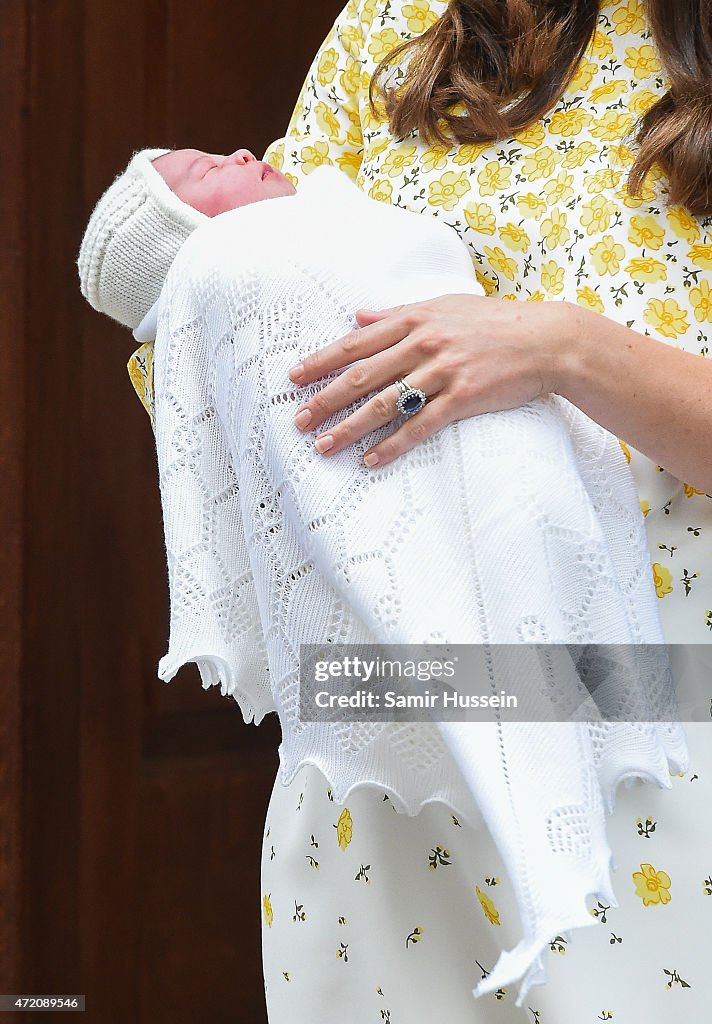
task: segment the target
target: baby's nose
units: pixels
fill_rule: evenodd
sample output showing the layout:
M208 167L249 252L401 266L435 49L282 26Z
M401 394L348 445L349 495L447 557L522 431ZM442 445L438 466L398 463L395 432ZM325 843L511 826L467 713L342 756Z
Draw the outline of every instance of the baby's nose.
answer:
M252 152L246 149L238 149L228 157L228 159L240 164L244 164L249 162L256 161L256 158Z

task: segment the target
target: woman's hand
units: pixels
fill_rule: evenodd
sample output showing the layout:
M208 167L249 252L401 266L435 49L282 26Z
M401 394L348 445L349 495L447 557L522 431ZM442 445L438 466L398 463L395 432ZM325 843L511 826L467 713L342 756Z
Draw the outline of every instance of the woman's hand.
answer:
M527 302L464 294L452 294L376 312L359 310L356 315L359 328L306 357L303 363L289 371L293 382L306 385L341 367L349 367L296 412L295 423L301 430L313 430L334 413L374 390L379 393L315 441L315 446L323 455L337 452L400 415L395 405L400 392L394 381L405 377L407 385L424 390L428 400L421 410L404 419L400 427L365 454L364 461L370 466L387 464L451 422L474 415L521 406L538 396L557 391L558 368L562 355L574 345L579 329L579 306L563 301Z

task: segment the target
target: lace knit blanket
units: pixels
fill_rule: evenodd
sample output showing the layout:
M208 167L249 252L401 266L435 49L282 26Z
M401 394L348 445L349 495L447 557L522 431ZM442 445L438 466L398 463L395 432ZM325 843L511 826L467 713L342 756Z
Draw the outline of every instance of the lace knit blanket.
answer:
M399 812L414 815L430 800L443 801L476 827L489 827L511 877L522 918L522 939L472 992L477 996L520 979L519 1006L531 984L545 980L542 953L554 935L595 924L584 899L591 893L616 906L605 823L618 783L638 776L670 789L669 773L687 769L685 736L679 723L532 722L309 723L298 720L299 644L334 640L346 643L659 644L663 642L642 518L633 480L618 440L557 395L515 409L454 422L390 465L370 470L361 462L364 451L399 424L389 424L342 452L325 459L292 423L296 408L327 381L296 389L286 373L302 356L353 329L358 307L381 308L453 292L481 294L467 250L453 230L435 219L371 201L334 168L319 168L295 195L254 204L216 218L191 235L171 269L159 303L154 357L155 429L170 590L170 639L158 673L166 683L189 660L197 663L204 688L217 684L237 701L247 723L276 710L282 727L281 778L287 784L304 762L318 765L342 804L356 786L374 785L388 792ZM532 662L531 692L543 691L547 682ZM359 401L321 427L348 415Z

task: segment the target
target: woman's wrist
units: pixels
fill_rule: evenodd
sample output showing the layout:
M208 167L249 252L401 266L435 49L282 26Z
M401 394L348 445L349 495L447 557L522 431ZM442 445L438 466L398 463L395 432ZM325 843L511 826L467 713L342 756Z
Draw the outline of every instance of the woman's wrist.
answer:
M553 315L551 328L547 330L541 368L544 393L555 393L567 398L567 391L576 390L576 382L583 376L583 363L587 347L587 326L586 315L590 311L574 302L566 301L550 301L548 306Z
M711 427L712 361L631 329L615 320L573 303L560 303L570 307L562 316L561 340L553 371L555 391L616 436L623 439L680 480L705 493L712 493L712 464L708 441Z

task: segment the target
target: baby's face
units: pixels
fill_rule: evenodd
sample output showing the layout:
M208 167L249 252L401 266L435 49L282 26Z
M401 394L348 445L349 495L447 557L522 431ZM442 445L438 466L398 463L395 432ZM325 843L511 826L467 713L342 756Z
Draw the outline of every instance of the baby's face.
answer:
M250 151L241 148L229 156L210 154L192 149L173 150L155 159L153 165L179 199L209 217L261 200L294 194L296 190L287 177L263 161L258 161Z

